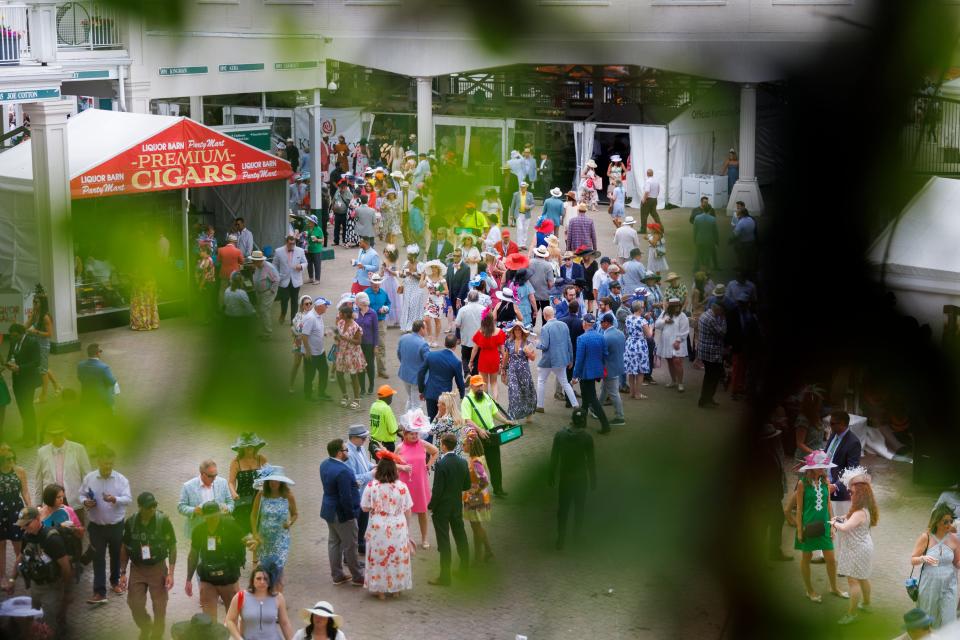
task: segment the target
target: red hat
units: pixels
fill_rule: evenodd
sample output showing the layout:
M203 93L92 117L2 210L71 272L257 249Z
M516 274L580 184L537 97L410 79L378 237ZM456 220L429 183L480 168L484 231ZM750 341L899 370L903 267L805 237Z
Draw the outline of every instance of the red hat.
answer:
M507 269L512 270L517 270L529 267L529 258L523 254L517 253L512 253L506 257L504 263Z
M503 238L508 238L510 237L510 233L509 230L505 229L503 230L502 230L501 234Z
M548 218L544 218L542 222L534 229L538 232L546 234L552 234L554 230L554 224L552 220Z
M375 455L378 459L390 459L398 464L405 464L404 459L399 455L384 448L382 448L377 450Z

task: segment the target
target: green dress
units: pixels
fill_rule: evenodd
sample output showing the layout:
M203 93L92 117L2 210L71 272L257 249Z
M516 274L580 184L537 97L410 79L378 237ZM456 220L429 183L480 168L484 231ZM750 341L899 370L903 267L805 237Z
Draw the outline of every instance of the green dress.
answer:
M805 477L802 481L804 489L803 500L802 526L821 520L825 523L824 534L815 538L805 537L802 542L795 536L794 549L807 552L818 550L833 550L833 542L830 535L829 516L829 489L828 482L824 477L815 483L810 483Z

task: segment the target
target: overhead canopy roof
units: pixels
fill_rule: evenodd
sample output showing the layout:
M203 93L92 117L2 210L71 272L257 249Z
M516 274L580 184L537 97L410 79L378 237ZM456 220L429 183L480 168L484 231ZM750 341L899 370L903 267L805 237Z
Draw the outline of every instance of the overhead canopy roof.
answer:
M288 162L184 117L176 117L89 109L68 120L68 157L71 192L74 199L177 189L188 187L218 186L285 179L293 174ZM32 182L32 143L27 141L0 155L0 180Z
M902 213L893 238L887 260L887 269L889 273L935 280L960 282L960 253L957 249L958 228L957 211L960 204L960 180L932 177L910 202ZM869 262L878 265L883 264L888 241L893 229L892 223L878 238L868 252Z

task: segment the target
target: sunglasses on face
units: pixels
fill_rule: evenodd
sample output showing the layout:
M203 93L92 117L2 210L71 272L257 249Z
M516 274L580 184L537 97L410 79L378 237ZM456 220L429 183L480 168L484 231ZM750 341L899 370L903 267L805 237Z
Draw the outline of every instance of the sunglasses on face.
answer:
M946 525L950 525L954 523L954 518L946 518L941 522Z
M214 473L214 474L203 473L204 476L208 478L216 478L218 474Z

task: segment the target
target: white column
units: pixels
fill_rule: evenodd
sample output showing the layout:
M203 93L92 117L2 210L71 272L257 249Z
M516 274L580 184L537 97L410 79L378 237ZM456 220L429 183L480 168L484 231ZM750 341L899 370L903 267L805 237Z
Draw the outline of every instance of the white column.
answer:
M756 108L757 98L755 85L747 83L741 86L740 115L740 147L738 155L739 163L739 178L729 196L727 211L732 213L736 208L736 201L743 201L745 205L752 215L760 215L763 211L763 203L755 173Z
M432 114L432 77L417 77L416 81L417 93L417 153L426 153L429 149L434 148L434 130Z
M203 96L190 96L190 118L193 120L202 124L204 122L203 111Z
M34 202L39 238L39 264L40 280L48 292L53 316L53 334L51 341L53 349L60 352L79 349L74 274L74 256L71 225L71 206L67 130L67 118L73 112L74 102L73 98L56 101L28 104L24 109L31 122L31 131Z
M150 113L150 96L149 98L150 85L150 81L138 82L134 82L127 80L125 94L126 105L128 112L146 114Z

